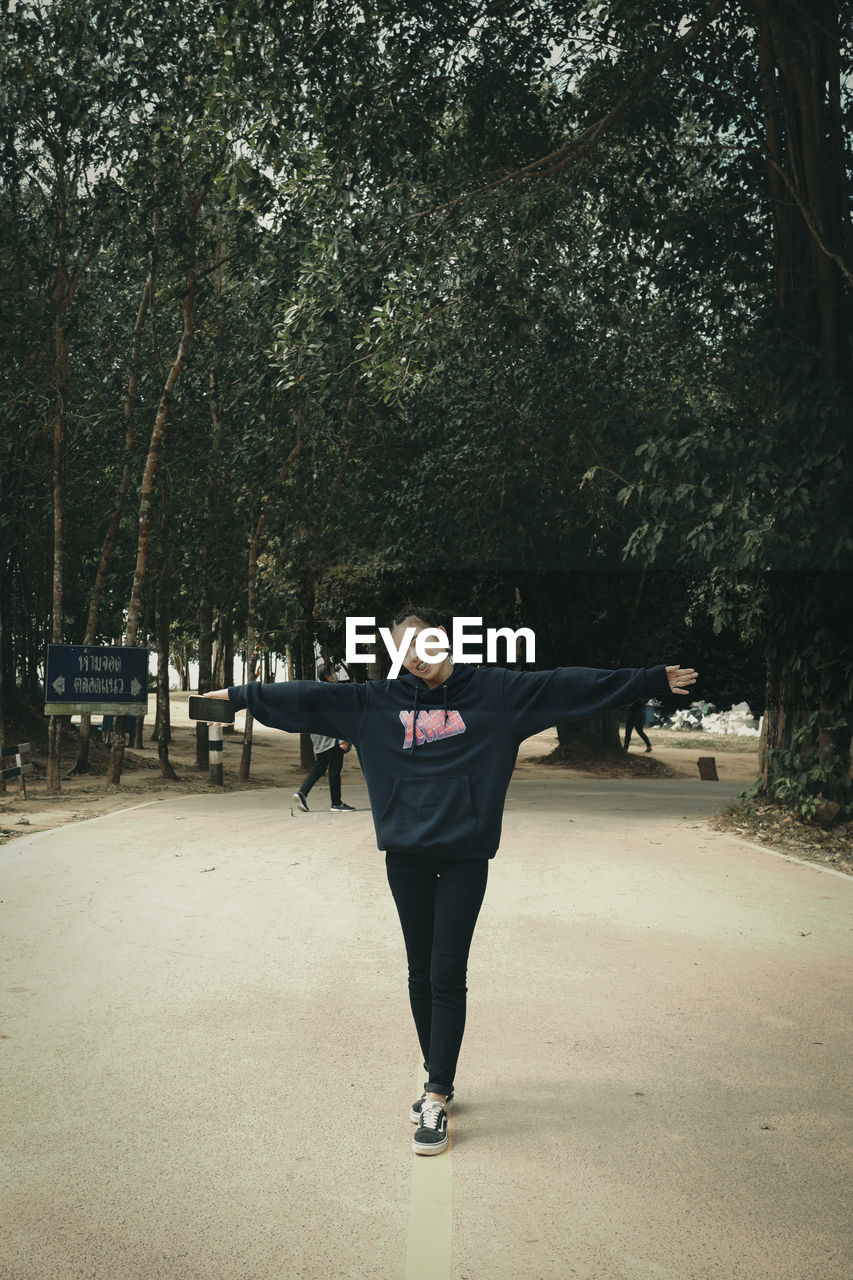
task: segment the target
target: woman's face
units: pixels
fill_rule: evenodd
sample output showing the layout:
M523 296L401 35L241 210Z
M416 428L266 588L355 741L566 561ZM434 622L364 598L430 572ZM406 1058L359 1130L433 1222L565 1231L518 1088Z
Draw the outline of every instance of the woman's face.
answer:
M403 658L404 668L425 681L428 686L435 687L448 678L452 669L452 662L448 654L430 662L425 662L417 656L416 647L417 636L423 631L435 629L417 617L409 617L392 629L392 636L395 646L399 647L406 630L414 628L408 648ZM436 628L446 640L446 630L442 627ZM428 649L436 647L428 642Z

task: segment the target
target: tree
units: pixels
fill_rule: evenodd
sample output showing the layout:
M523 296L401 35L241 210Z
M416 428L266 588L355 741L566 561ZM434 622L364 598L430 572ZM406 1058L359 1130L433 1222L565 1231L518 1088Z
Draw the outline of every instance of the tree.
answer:
M114 60L118 6L103 5L95 22L80 5L61 3L17 5L3 16L8 40L2 103L5 117L4 166L13 193L12 218L37 224L43 237L40 256L28 255L36 276L22 285L25 292L37 291L43 294L38 337L44 360L42 390L50 405L52 448L51 476L53 528L51 642L63 643L65 630L65 489L69 424L74 414L74 391L69 334L75 323L75 308L92 264L125 207L125 195L114 178L135 144L127 122L128 94ZM51 716L48 765L48 791L60 789L59 721Z
M764 788L811 816L821 793L841 803L850 803L851 648L848 577L853 561L853 537L848 506L838 498L849 490L851 474L850 245L849 179L843 139L845 65L850 62L833 4L807 13L795 4L752 5L756 26L751 34L737 17L712 46L717 69L705 92L725 101L729 120L740 125L742 142L766 169L766 188L751 177L741 199L762 231L764 247L756 261L766 274L752 272L762 305L743 308L740 343L734 334L699 363L690 383L704 385L710 394L699 396L681 379L681 408L637 447L634 466L619 498L636 505L639 520L627 547L631 553L673 562L687 557L707 570L707 605L720 626L738 622L746 638L761 638L767 657L767 710L762 748Z

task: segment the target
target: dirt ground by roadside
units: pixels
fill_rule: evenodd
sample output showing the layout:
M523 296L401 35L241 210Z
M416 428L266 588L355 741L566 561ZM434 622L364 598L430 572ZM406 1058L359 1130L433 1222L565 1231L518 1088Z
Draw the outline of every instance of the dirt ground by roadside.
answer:
M218 788L195 766L195 725L187 715L188 693L171 694L172 738L169 755L179 779L174 783L161 778L156 745L150 738L153 721L146 721L143 749L126 749L122 785L110 788L106 782L107 750L92 740L92 773L72 776L77 730L67 733L63 750L63 772L60 795L47 795L45 779L45 754L34 733L32 757L37 771L27 779L27 799L20 799L16 783L8 783L5 795L0 795L0 842L123 809L154 799L183 795L274 787L292 790L302 777L298 737L255 725L250 780L241 783L238 778L242 739L242 716L234 733L226 733L224 747L224 788ZM616 763L577 759L568 764L552 758L558 745L556 731L551 729L522 742L514 777L545 780L559 774L577 777L643 780L653 787L656 778L698 777L698 756L715 756L719 778L748 788L758 775L757 741L708 734L696 735L651 729L652 753L646 753L640 740ZM819 862L853 874L853 823L826 831L797 822L791 816L766 807L749 816L740 808L723 810L712 821L712 825L801 858ZM361 773L354 752L346 757L343 787Z
M742 838L808 861L819 863L853 876L853 821L824 830L815 824L799 822L795 816L772 805L757 805L753 802L746 806L741 805L725 808L710 820L709 825L715 830L731 832Z

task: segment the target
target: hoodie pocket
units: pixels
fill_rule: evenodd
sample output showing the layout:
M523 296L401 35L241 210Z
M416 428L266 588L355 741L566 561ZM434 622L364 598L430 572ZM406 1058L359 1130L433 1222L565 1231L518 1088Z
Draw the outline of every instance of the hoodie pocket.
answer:
M433 775L427 778L395 779L391 796L381 818L381 847L387 849L428 848L453 845L470 840L476 835L477 823L468 776L462 775Z

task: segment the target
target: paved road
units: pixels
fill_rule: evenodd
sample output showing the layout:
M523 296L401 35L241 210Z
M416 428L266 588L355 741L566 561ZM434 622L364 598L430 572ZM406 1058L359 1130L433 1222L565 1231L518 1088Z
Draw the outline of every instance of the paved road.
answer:
M591 782L516 780L471 959L469 1017L448 1154L429 1160L410 1155L408 1110L421 1078L404 988L402 944L368 813L292 815L281 790L174 799L14 842L0 850L2 944L0 1277L4 1280L449 1280L848 1280L853 1271L850 1212L853 880L746 846L701 824L726 798L724 784ZM346 799L363 806L366 794L352 786Z

